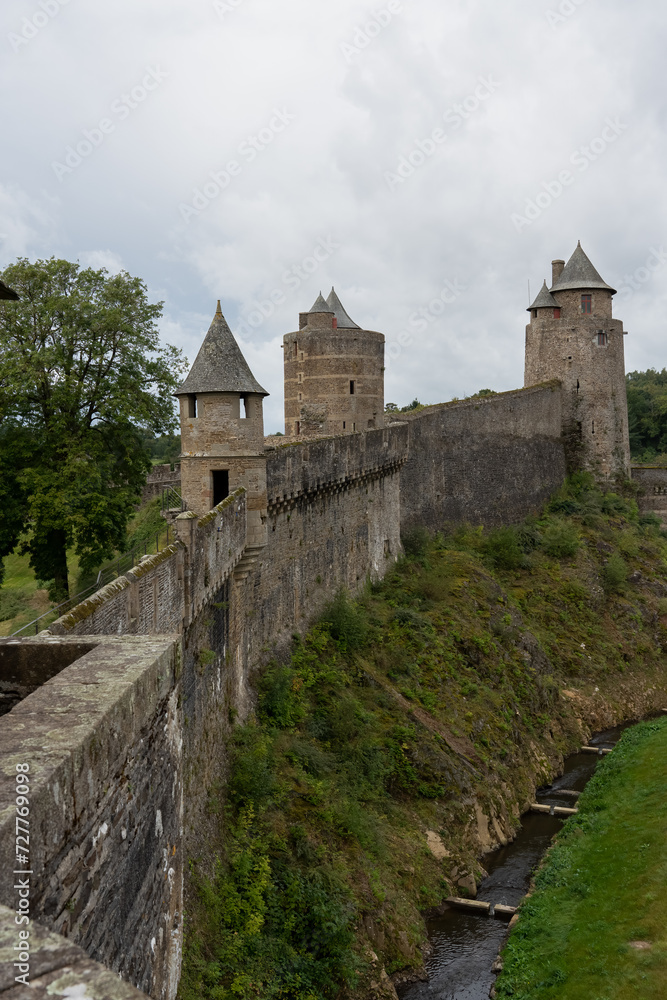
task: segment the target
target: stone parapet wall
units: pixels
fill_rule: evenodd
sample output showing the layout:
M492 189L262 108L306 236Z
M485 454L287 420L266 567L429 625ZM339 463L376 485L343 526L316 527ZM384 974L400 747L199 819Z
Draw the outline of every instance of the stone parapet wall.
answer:
M43 684L0 720L0 903L14 911L20 908L16 870L30 870L29 918L70 939L89 955L156 999L175 997L181 961L183 872L182 724L180 700L181 650L178 638L100 638L93 648ZM16 863L17 765L29 776L29 864ZM66 638L0 639L0 646L21 644L35 660L52 660L52 646L81 648Z
M102 965L91 960L80 947L35 922L27 929L15 923L15 912L0 905L0 993L4 1000L58 1000L75 997L99 1000L146 1000L146 994L138 991ZM15 964L25 944L26 938L18 936L22 930L30 944L28 963L17 963L29 965L29 973L23 973ZM30 986L25 986L26 978Z
M561 435L561 384L555 381L521 390L440 405L399 416L409 427L408 459L401 473L401 523L404 530L416 525L423 525L435 531L449 524L466 522L489 525L517 522L537 508L562 484L566 473L564 444Z
M58 619L42 635L132 635L169 634L179 632L223 584L241 557L246 544L246 512L244 491L240 490L200 519L191 514L182 515L176 522L179 540L155 555L143 557L139 564Z

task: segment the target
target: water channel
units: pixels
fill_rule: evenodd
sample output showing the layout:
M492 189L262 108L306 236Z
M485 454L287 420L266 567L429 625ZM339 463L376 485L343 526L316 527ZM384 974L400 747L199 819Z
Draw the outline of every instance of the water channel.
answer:
M428 980L397 988L400 1000L487 1000L496 978L491 969L507 933L506 921L449 909L443 916L436 917L428 922L429 938L433 949L425 963ZM485 856L483 864L490 875L479 885L477 899L516 907L528 890L532 874L563 821L547 814L527 813L522 817L522 827L512 843ZM539 790L536 802L571 807L576 804L571 797L559 795L561 789L581 791L592 774L600 758L592 754L575 753L566 759L564 772L550 787ZM591 739L590 745L604 748L613 746L626 726L622 726L599 733Z

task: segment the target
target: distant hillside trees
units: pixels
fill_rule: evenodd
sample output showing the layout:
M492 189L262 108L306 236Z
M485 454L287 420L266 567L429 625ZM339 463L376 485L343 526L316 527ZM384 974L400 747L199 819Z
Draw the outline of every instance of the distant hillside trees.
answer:
M643 372L633 371L626 376L630 441L633 460L648 462L656 460L658 456L667 455L667 368L660 371L649 369Z
M152 462L145 436L169 434L177 428L172 395L185 367L179 350L160 345L156 323L163 304L150 304L143 281L124 272L111 277L106 270L80 269L78 264L52 258L32 263L22 258L2 272L2 278L19 293L20 301L0 303L0 522L0 560L19 544L39 579L51 582L51 597L68 594L67 550L73 548L85 573L92 570L124 543L126 527Z

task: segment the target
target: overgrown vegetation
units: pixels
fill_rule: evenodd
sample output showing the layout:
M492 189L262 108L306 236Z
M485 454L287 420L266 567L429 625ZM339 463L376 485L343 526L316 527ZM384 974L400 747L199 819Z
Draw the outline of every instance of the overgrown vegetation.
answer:
M205 857L190 860L195 892L188 914L181 998L321 1000L359 991L371 980L373 947L389 972L418 963L425 932L421 912L448 896L460 876L478 871L477 806L509 830L519 815L509 816L505 804L512 788L518 804L533 792L536 747L545 762L572 748L577 731L559 689L585 692L603 684L608 691L632 678L661 676L661 645L667 641L667 587L663 584L667 542L654 516L640 516L632 494L602 493L583 473L570 480L541 514L520 525L491 531L466 527L432 538L421 529L403 539L406 555L384 580L354 602L341 593L303 640L296 639L289 663L272 663L260 679L256 717L229 733L230 778L211 790L210 810L220 828L215 869ZM438 833L449 856L439 861L427 847L426 830Z
M667 368L659 372L653 368L643 372L636 371L626 374L626 381L631 452L634 460L641 462L667 464Z
M505 967L496 985L498 998L524 1000L574 1000L579 997L612 999L667 996L667 945L664 931L667 902L667 861L664 832L667 821L667 718L634 727L626 732L612 754L600 763L579 802L579 813L568 820L536 878L536 892L521 906L521 917L504 952Z

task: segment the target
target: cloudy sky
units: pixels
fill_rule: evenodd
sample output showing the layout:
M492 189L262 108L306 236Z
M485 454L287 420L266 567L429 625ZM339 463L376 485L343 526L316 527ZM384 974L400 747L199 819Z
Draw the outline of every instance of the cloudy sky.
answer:
M265 407L267 432L282 428L282 335L298 327L298 313L334 284L353 319L387 336L386 400L439 402L487 387L500 390L521 386L528 286L535 296L555 257L569 257L579 239L605 280L619 290L614 313L625 321L627 370L667 366L664 317L667 305L667 138L664 72L667 8L646 0L377 0L282 0L2 0L3 157L0 173L0 269L16 258L58 256L143 277L154 300L164 299L162 335L193 359L219 299L257 377L271 394Z

